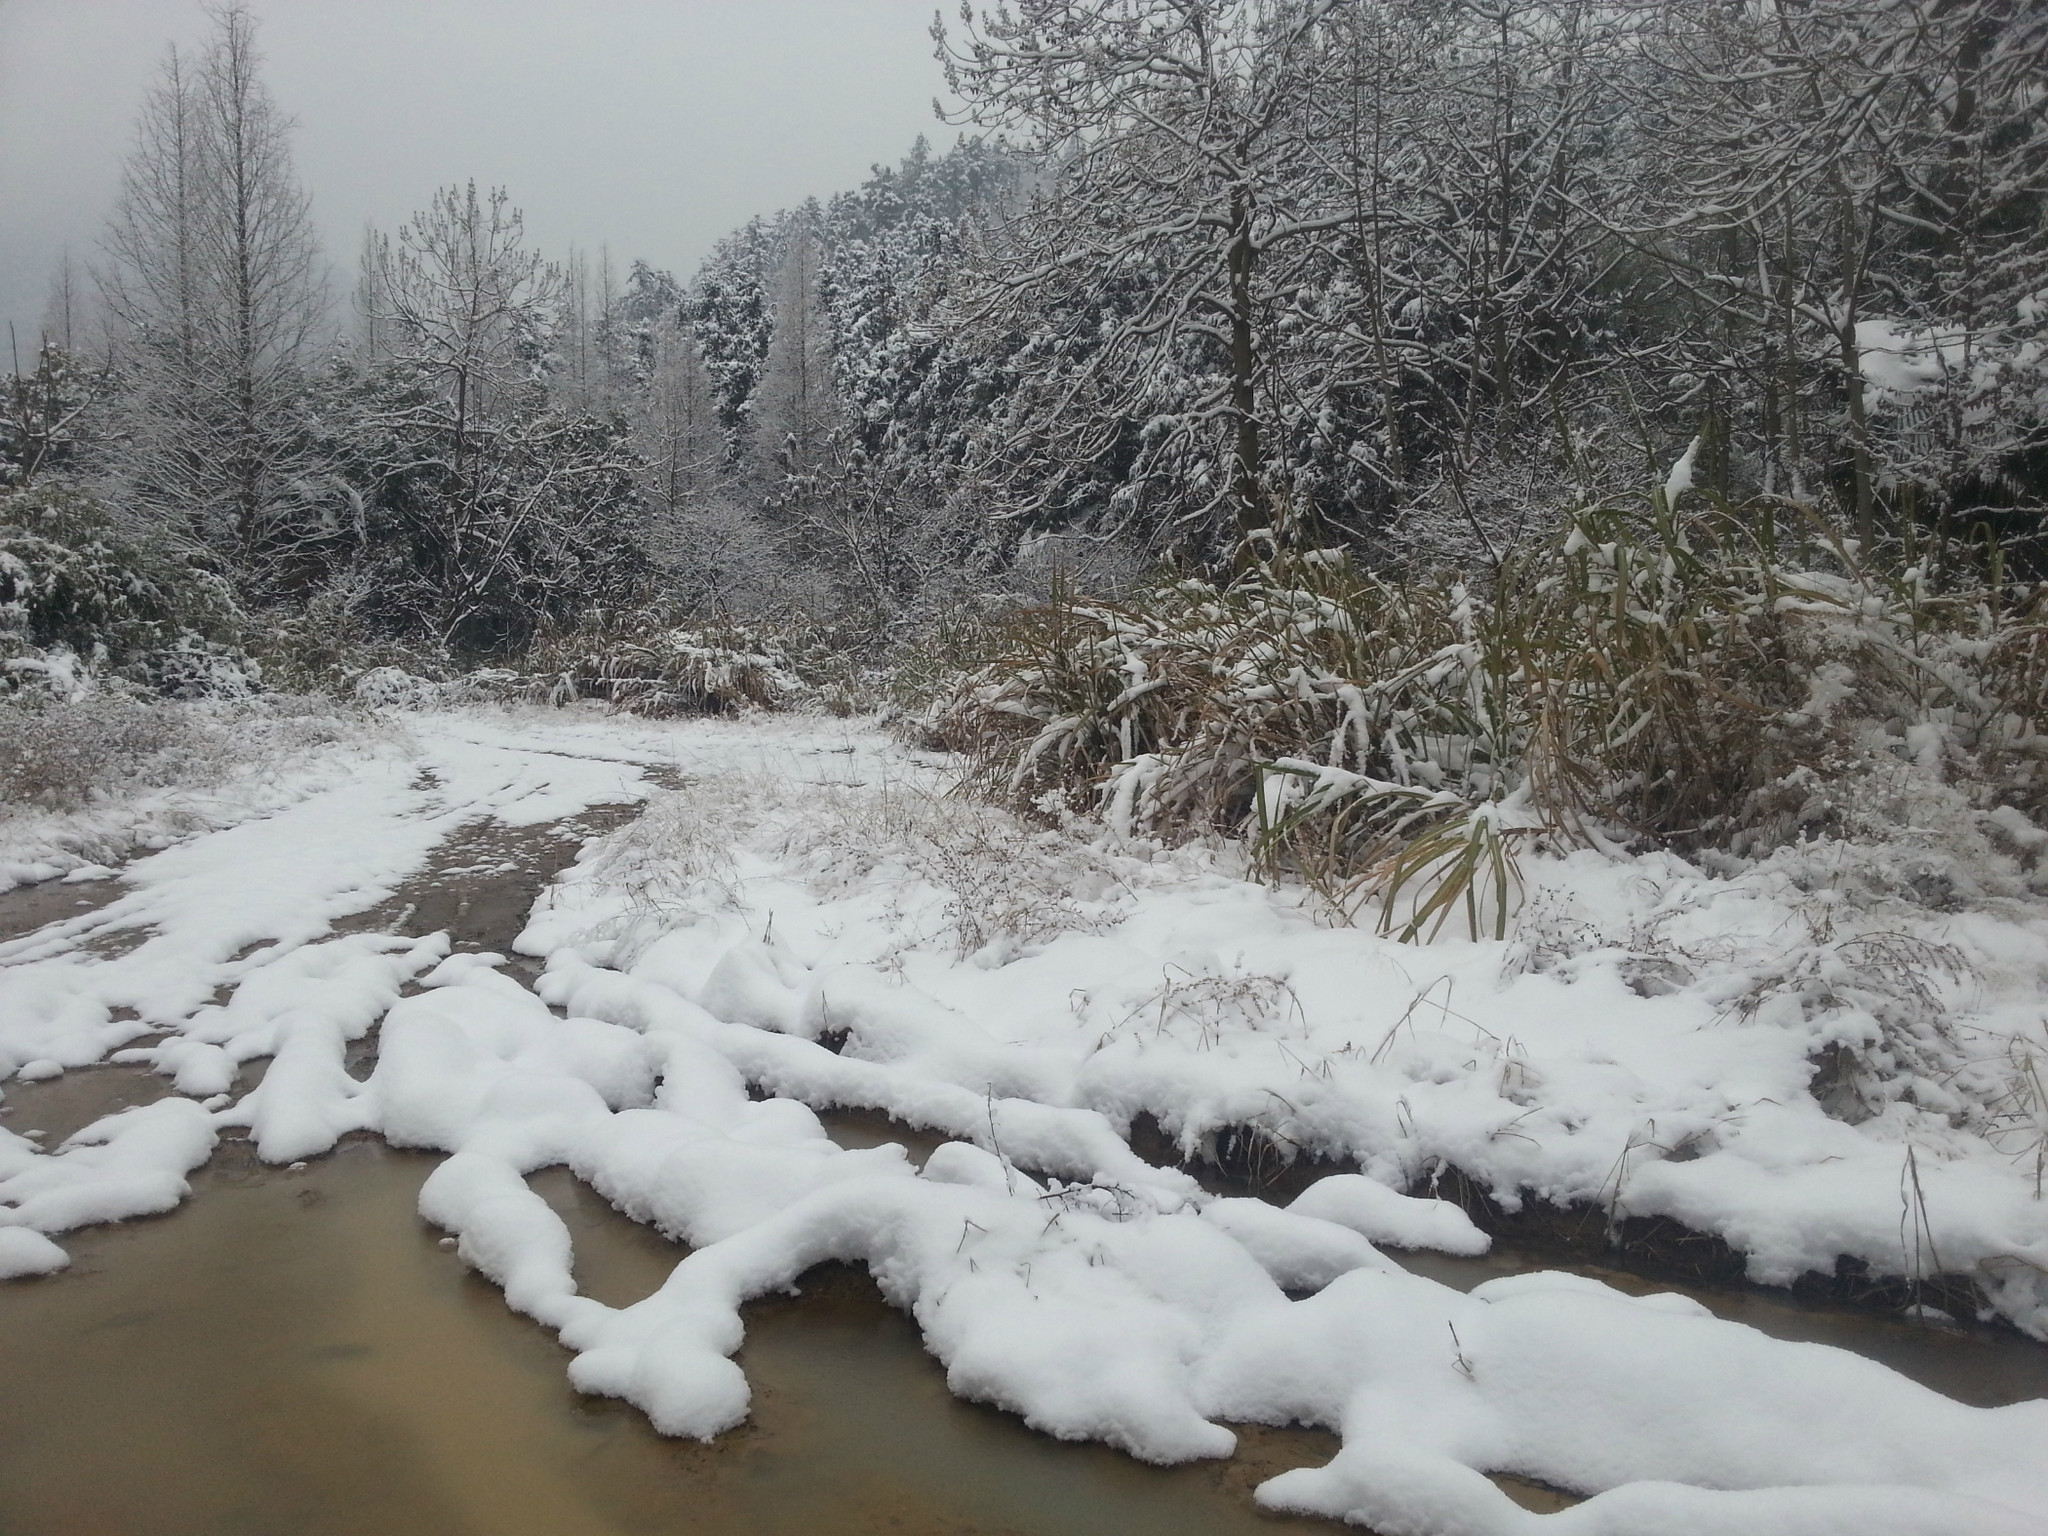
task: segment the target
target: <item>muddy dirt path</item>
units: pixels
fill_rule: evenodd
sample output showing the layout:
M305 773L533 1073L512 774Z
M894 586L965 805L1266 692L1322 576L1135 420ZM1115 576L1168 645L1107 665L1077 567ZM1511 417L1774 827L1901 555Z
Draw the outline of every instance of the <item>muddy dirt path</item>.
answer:
M87 880L61 879L12 887L0 893L0 943L26 936L54 923L82 916L109 904L123 893L123 888L110 870Z
M385 932L415 937L446 930L455 951L495 951L511 956L511 946L544 888L573 862L585 842L634 818L638 804L599 805L560 822L517 828L486 820L462 827L439 846L425 867L380 904L336 922L337 932ZM171 1080L142 1067L109 1063L71 1070L41 1082L8 1082L0 1109L0 1125L53 1146L103 1115L163 1098L172 1091ZM25 937L39 928L89 913L116 901L125 891L115 872L83 884L47 883L0 892L0 940ZM375 1031L351 1047L348 1069L361 1075L375 1055ZM248 1062L235 1082L237 1096L260 1083L267 1058ZM529 978L538 968L532 961L512 956L506 969ZM150 930L138 927L116 936L124 946L140 944Z
M266 1167L237 1139L192 1176L193 1198L171 1215L71 1233L69 1271L0 1288L0 1534L22 1536L570 1536L686 1530L711 1536L889 1532L894 1536L1215 1536L1336 1526L1259 1512L1249 1491L1283 1469L1327 1461L1338 1442L1325 1432L1248 1426L1231 1462L1151 1468L1101 1446L1058 1443L998 1411L954 1399L912 1325L861 1272L833 1266L807 1276L799 1294L754 1303L741 1358L757 1393L750 1422L709 1446L660 1438L631 1407L578 1395L565 1380L566 1353L466 1268L416 1212L419 1187L438 1159L353 1135L333 1155L296 1168ZM535 829L479 823L448 839L424 871L382 904L336 926L416 935L446 929L458 950L508 951L536 898L588 838L628 820L637 807L615 805ZM561 1168L532 1180L574 1234L578 1285L606 1304L627 1305L656 1290L685 1251L623 1216ZM110 1064L8 1087L5 1124L54 1144L102 1114L164 1096L168 1079ZM905 1140L920 1159L932 1141L874 1115L843 1111L824 1118L843 1146ZM48 922L87 908L61 898L35 909ZM260 1061L249 1063L238 1091L261 1079ZM359 1072L375 1049L374 1032L357 1050ZM119 885L86 888L110 901Z
M416 1536L566 1536L687 1530L709 1536L892 1532L904 1536L1198 1536L1340 1527L1259 1512L1249 1490L1282 1469L1327 1461L1337 1441L1322 1431L1244 1427L1235 1459L1172 1469L1148 1467L1100 1446L1057 1443L997 1411L954 1399L912 1325L857 1271L831 1266L804 1277L800 1294L753 1303L741 1359L757 1394L750 1422L708 1446L662 1439L633 1408L580 1396L565 1381L565 1351L471 1273L417 1213L418 1188L437 1160L356 1135L330 1156L293 1169L267 1168L236 1140L193 1176L194 1198L173 1215L71 1234L72 1270L0 1288L0 1532L7 1536ZM635 815L634 806L605 806L555 825L518 829L481 822L448 839L418 878L343 927L417 934L447 929L459 949L507 952L538 895L588 838ZM2003 1334L1922 1327L1747 1293L1693 1289L1714 1310L1777 1335L1853 1348L1963 1401L1991 1404L2048 1395L2048 1351ZM562 1168L531 1181L573 1231L579 1287L610 1306L627 1305L657 1289L684 1251L622 1216ZM101 1114L167 1093L167 1079L107 1065L8 1088L5 1125L55 1142ZM1397 1254L1411 1268L1459 1287L1554 1262L1505 1248L1480 1260ZM826 1130L845 1147L900 1141L919 1162L937 1140L869 1112L825 1111ZM39 898L42 921L61 920L119 893L104 880ZM1676 1288L1597 1266L1575 1265L1627 1290ZM1570 1503L1548 1490L1502 1480L1531 1509ZM31 914L26 902L0 909L0 923Z

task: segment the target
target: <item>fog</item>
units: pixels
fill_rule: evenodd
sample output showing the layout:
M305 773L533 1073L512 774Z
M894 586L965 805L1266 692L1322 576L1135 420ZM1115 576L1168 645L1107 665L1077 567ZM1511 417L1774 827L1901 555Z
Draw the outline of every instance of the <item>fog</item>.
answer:
M365 221L392 228L445 182L504 183L526 213L530 238L552 254L608 246L619 264L641 257L686 275L715 239L750 216L856 184L872 163L897 159L921 132L947 143L955 132L933 118L932 100L945 86L929 40L931 0L253 0L271 91L296 121L295 156L336 271L347 272ZM168 45L199 43L209 26L197 0L0 0L0 324L15 323L26 347L42 320L52 274L66 251L88 263L119 181L137 106Z

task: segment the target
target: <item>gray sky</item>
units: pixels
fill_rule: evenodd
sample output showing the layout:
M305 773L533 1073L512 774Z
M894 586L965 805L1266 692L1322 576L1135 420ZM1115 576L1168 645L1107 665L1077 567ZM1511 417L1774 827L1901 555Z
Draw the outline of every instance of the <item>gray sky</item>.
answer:
M714 240L749 216L856 185L872 163L896 161L920 132L948 144L956 131L933 120L930 100L944 88L927 34L935 0L253 0L271 91L297 122L294 152L344 291L364 221L392 229L442 184L469 178L506 185L526 214L529 239L552 255L608 243L620 267L639 256L687 276ZM41 321L50 275L65 247L88 260L116 189L138 104L168 44L201 41L208 29L197 0L0 0L0 346L10 319L28 340Z

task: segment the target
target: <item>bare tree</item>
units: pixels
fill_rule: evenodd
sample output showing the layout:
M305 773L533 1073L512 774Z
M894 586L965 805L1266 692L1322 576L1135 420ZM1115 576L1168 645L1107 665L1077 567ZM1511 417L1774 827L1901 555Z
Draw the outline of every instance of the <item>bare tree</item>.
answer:
M640 462L646 549L665 586L691 608L732 612L760 605L773 581L776 565L761 519L741 493L707 370L694 335L674 314L663 314L646 327L642 341L644 377L628 411L634 449Z
M982 16L955 41L934 25L949 83L977 124L1025 131L1048 167L1046 183L994 252L1000 276L988 292L1012 301L1010 319L992 312L994 323L1014 326L1017 305L1035 311L1033 328L1066 327L1043 343L1067 377L1044 394L1038 410L1045 438L1031 450L1079 463L1113 456L1123 436L1153 462L1179 461L1182 483L1207 487L1192 515L1228 505L1242 535L1270 534L1268 362L1289 278L1281 263L1312 233L1348 222L1349 209L1304 210L1310 147L1300 131L1303 109L1324 86L1328 53L1317 41L1335 0L1025 0Z
M389 326L391 352L435 382L447 403L445 430L451 467L458 480L500 417L527 406L541 385L547 353L559 319L565 284L561 270L524 246L523 216L500 187L480 197L474 181L437 192L431 204L401 227L396 242L381 237L374 259L379 322Z
M674 315L662 315L647 328L645 378L630 414L636 449L645 462L647 491L659 514L655 529L685 526L715 500L731 495L734 477L707 372L694 336ZM668 535L656 532L657 543L669 543Z
M256 557L290 541L304 463L295 412L310 348L327 302L307 198L290 165L289 124L261 82L253 19L240 5L214 11L215 36L195 66L171 51L145 104L119 202L103 244L108 260L100 283L135 381L129 399L129 472L139 494L201 536Z
M610 425L587 416L548 415L546 379L566 296L563 273L524 244L523 218L501 187L480 196L473 182L443 189L392 238L379 238L373 263L378 323L395 372L418 383L369 424L411 450L397 457L379 494L407 530L413 562L429 588L441 639L475 648L499 647L596 595L577 586L593 564L608 558L593 511L617 518L610 556L635 545L637 497L623 449Z
M384 326L388 307L382 299L379 258L379 237L374 227L365 223L357 259L357 275L352 297L357 339L364 365L372 367L384 359L388 351L388 339Z
M101 244L107 264L94 273L120 342L130 382L123 399L127 470L137 500L176 520L196 538L208 537L211 508L204 445L191 418L201 372L199 334L209 296L202 272L199 229L206 215L204 189L209 172L203 161L200 98L191 64L173 47L166 56L138 117L136 143L125 165L121 195Z
M299 388L307 349L326 308L325 284L307 198L290 165L287 122L258 78L253 20L237 5L216 13L217 36L201 73L211 214L201 225L201 249L220 291L208 340L217 363L208 378L224 428L227 486L244 550L253 549L265 533L262 520L277 494L294 423L283 417Z
M608 246L603 246L594 263L587 252L572 247L563 270L564 300L556 346L553 383L557 396L575 408L610 417L618 408L621 390L627 382L616 273Z
M52 274L46 297L42 326L43 339L68 354L76 354L85 343L91 319L89 301L79 267L67 245Z
M2027 302L2048 277L2042 202L2048 158L2048 103L2039 87L2048 65L2048 16L1998 0L1792 6L1756 2L1672 12L1634 108L1651 168L1630 237L1655 254L1710 336L1697 367L1710 383L1731 378L1759 398L1763 485L1799 500L1839 499L1865 543L1881 530L1880 511L1910 514L1932 494L1945 519L2041 441L2043 413L2008 365L2040 340Z
M763 480L781 487L773 499L801 502L808 482L822 467L833 432L845 414L833 374L833 336L820 289L823 262L818 228L820 213L812 204L785 217L782 258L770 293L770 340L752 402L754 449Z

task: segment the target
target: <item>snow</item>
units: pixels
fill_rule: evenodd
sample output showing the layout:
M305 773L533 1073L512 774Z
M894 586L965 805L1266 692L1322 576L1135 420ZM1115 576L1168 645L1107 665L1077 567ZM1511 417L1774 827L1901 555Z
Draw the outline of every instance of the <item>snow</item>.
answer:
M25 1227L0 1226L0 1280L53 1273L69 1265L69 1256L62 1248L42 1234Z
M1838 901L1815 927L1812 872L1788 858L1719 879L1670 859L1573 858L1536 866L1516 940L1406 946L1322 923L1303 894L1247 882L1228 848L1163 849L1079 827L1047 832L936 794L942 770L864 727L798 720L642 725L584 712L419 714L407 744L370 753L350 780L127 866L119 900L0 950L0 1065L28 1075L117 1055L171 1076L182 1096L106 1118L53 1150L0 1131L0 1274L40 1274L64 1262L49 1234L173 1208L220 1135L246 1131L271 1163L315 1157L353 1131L443 1153L420 1207L518 1310L560 1335L578 1389L636 1403L663 1433L712 1438L748 1414L741 1307L829 1259L860 1264L917 1323L955 1393L1011 1410L1037 1429L1166 1462L1231 1454L1230 1421L1327 1425L1344 1437L1336 1459L1267 1482L1260 1502L1400 1532L2048 1532L2048 1403L1971 1409L1837 1349L1779 1342L1673 1296L1631 1297L1579 1276L1522 1274L1464 1294L1400 1268L1386 1248L1482 1253L1488 1239L1429 1183L1454 1165L1510 1203L1531 1196L1676 1219L1737 1246L1758 1279L1783 1281L1849 1253L1883 1274L1910 1273L1902 1188L1944 1269L1977 1269L2009 1319L2048 1333L2048 1225L2024 1155L1902 1098L1851 1124L1814 1098L1812 1058L1830 1042L1905 1050L1923 992L1954 1039L2035 1038L2048 923L2019 899L1916 922L1964 963L1881 996L1847 944L1876 942ZM524 825L645 796L642 820L593 844L542 899L517 947L546 965L531 991L496 956L450 952L446 940L333 931L389 894L451 830L484 818ZM664 1287L619 1310L577 1292L572 1237L526 1176L563 1165L625 1213L688 1246ZM1321 1178L1289 1205L1207 1195L1187 1173L1139 1158L1126 1138L1142 1113L1193 1154L1240 1127L1361 1169ZM868 1107L948 1137L919 1170L898 1146L841 1150L813 1110ZM1508 1472L1589 1496L1551 1517L1522 1511L1483 1475ZM380 1049L367 1079L347 1071L347 1047L375 1025ZM269 1056L263 1084L233 1099L236 1067Z
M1901 398L1938 388L1968 365L1968 331L1915 328L1895 318L1879 317L1857 321L1854 329L1862 376L1880 397Z
M1703 441L1703 437L1695 436L1669 471L1664 487L1665 504L1667 508L1674 506L1680 496L1695 486L1695 463Z

